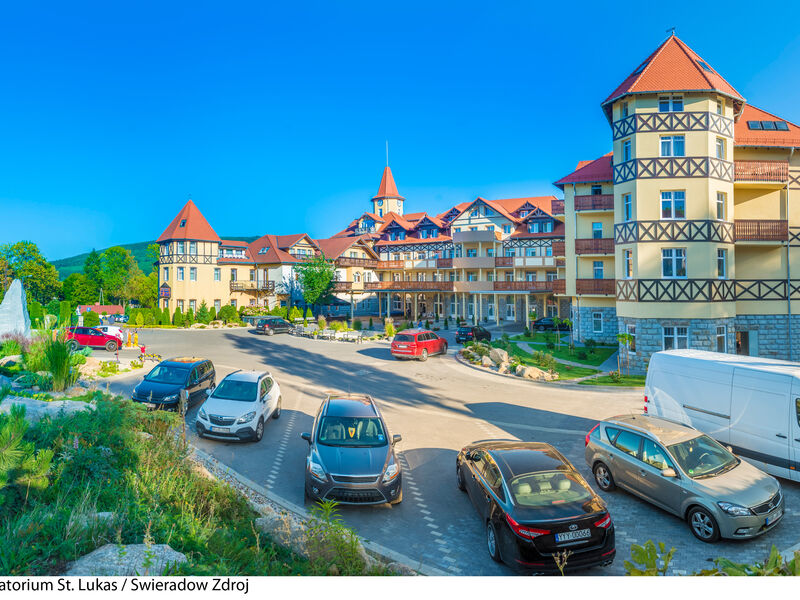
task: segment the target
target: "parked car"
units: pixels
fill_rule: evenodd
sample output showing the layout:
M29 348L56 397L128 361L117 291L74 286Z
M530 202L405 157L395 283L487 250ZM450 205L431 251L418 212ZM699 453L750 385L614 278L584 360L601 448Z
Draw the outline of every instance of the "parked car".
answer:
M315 500L334 500L341 504L396 504L402 502L402 471L395 454L395 445L403 439L397 434L390 436L388 428L374 400L369 395L343 394L328 394L323 401L310 432L300 434L308 443L305 479L305 498Z
M120 343L124 342L122 329L119 327L107 325L100 325L95 327L95 329L99 330L105 334L110 335L118 339Z
M604 491L622 488L687 521L693 534L701 541L711 543L723 538L753 538L775 527L784 514L784 500L777 480L737 457L709 436L695 429L666 419L645 415L629 415L607 419L594 427L586 437L585 457L594 474L598 486Z
M457 328L455 339L456 343L463 343L471 341L485 341L487 342L491 340L491 333L486 329L480 326L465 326Z
M96 328L88 327L68 327L65 332L65 339L68 340L69 347L74 351L81 347L104 348L110 352L116 352L120 345L120 340L112 335L106 334Z
M207 399L199 411L195 424L199 436L221 439L259 442L263 437L265 424L270 418L278 419L281 413L282 399L280 387L269 372L239 370L228 375L213 390L209 390Z
M773 475L800 482L800 400L800 365L782 360L691 350L671 350L652 354L645 384L645 412L684 423L705 432L724 445L730 445L734 453L745 458L759 468Z
M291 323L284 319L279 317L269 317L261 319L257 322L255 332L259 334L265 334L270 336L276 333L283 333L291 331L293 327Z
M416 358L422 361L427 360L428 356L435 354L446 354L448 345L446 340L435 333L424 329L408 329L400 332L395 335L391 344L391 353L396 359L411 358Z
M205 399L206 391L214 389L216 375L214 365L210 360L194 357L179 357L162 361L152 369L134 389L132 396L133 401L145 404L146 408L168 410L179 410L180 393L185 389L188 394L188 406L193 405Z
M548 443L490 441L467 445L456 456L456 478L458 487L468 494L486 529L487 550L492 559L524 572L559 572L553 555L564 550L571 553L566 565L567 570L611 564L615 556L615 535L613 523L605 504L564 456Z
M543 317L532 322L530 328L539 331L552 330L569 331L569 326L561 321L557 327L554 318L550 317Z
M128 323L129 319L130 318L126 315L122 314L118 314L113 317L114 322L127 323Z

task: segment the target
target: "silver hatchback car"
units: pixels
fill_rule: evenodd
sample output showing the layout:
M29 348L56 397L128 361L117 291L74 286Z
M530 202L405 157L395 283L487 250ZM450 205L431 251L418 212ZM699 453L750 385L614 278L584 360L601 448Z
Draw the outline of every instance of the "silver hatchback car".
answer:
M750 464L741 460L720 444L698 430L661 418L645 415L628 415L607 419L593 428L586 437L585 457L601 490L608 492L618 486L687 521L693 534L702 541L712 543L722 538L742 539L756 537L773 528L784 515L784 501L778 481Z

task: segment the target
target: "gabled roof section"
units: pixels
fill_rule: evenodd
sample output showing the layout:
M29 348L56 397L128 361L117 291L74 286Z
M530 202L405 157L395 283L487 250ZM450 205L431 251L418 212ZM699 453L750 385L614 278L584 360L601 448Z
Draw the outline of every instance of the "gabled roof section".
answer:
M178 214L157 240L158 243L171 240L191 240L219 242L220 238L216 233L191 199L189 199Z
M374 258L378 258L378 255L366 244L359 238L355 237L335 237L331 238L314 240L316 244L327 259L337 259L345 252L353 247L357 247L371 255Z
M399 195L390 167L387 165L384 170L378 192L372 199L387 198L392 198L405 199Z
M554 185L563 190L566 184L581 183L590 183L609 182L613 181L613 152L609 152L601 157L590 161L580 161L574 171L554 183Z
M248 242L239 240L221 240L219 245L226 247L238 247L245 248L248 246Z
M296 263L300 261L293 256L287 251L298 242L305 239L315 248L319 248L316 242L306 234L296 234L279 236L268 234L261 237L249 244L247 252L253 262L257 264L267 264Z
M741 114L734 126L734 146L779 147L783 148L800 147L800 126L759 108L749 105L745 105ZM786 122L786 130L772 129L752 129L749 123L753 121L762 122Z
M683 41L673 34L665 41L618 86L602 103L609 115L610 109L609 104L621 97L628 94L674 91L711 91L726 95L740 101L745 100L732 86L703 59L686 45Z
M540 197L528 197L504 199L500 199L488 201L490 205L503 207L508 213L515 213L527 205L533 208L537 208L552 216L552 202L557 199L551 195Z

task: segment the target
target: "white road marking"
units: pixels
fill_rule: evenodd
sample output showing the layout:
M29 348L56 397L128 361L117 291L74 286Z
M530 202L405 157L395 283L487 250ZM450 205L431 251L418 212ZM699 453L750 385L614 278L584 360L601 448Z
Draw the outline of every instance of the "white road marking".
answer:
M272 487L276 480L285 457L286 450L285 449L294 427L297 411L293 411L287 421L286 427L280 440L278 449L275 454L272 467L266 478L267 488ZM286 407L282 405L282 412Z

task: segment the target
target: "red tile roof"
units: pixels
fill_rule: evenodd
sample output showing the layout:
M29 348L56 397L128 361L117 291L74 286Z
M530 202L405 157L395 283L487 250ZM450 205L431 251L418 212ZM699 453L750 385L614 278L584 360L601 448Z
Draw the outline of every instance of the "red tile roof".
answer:
M119 305L101 305L98 303L94 304L86 305L78 305L78 309L81 315L82 314L87 311L93 312L99 315L104 312L109 315L124 314L124 308Z
M362 243L360 238L356 237L332 237L334 238L318 239L315 242L327 259L338 259L344 252L353 247L357 246L377 258L377 255L367 246Z
M613 181L613 152L610 152L596 159L588 161L580 161L577 165L576 170L555 182L554 184L563 190L565 184L578 183L608 182Z
M239 247L247 247L249 242L244 241L234 240L221 240L220 243L222 246Z
M492 200L488 201L491 206L500 206L505 209L509 214L517 211L527 203L540 209L547 213L552 215L552 202L558 199L551 195L540 197L528 197Z
M435 238L430 238L408 237L402 240L381 240L375 243L375 247L393 246L411 244L427 244L445 241L452 241L452 237L447 235L440 234Z
M509 236L516 239L525 238L541 238L564 237L565 233L565 226L563 222L559 221L555 222L552 232L531 233L528 229L527 221L524 223L519 224L514 232Z
M219 237L191 199L190 199L157 240L158 243L170 240L181 240L220 241Z
M742 112L734 126L734 138L736 146L785 147L800 147L800 126L768 112L750 105L745 105ZM789 127L788 131L774 130L753 130L749 128L747 121L785 121Z
M385 198L398 198L403 199L403 197L399 195L390 167L386 166L384 170L378 192L372 199Z
M630 75L607 97L602 105L606 105L626 94L668 91L715 91L732 97L738 100L743 100L742 96L720 75L709 66L710 70L706 70L701 63L708 64L681 40L673 35L664 42Z

